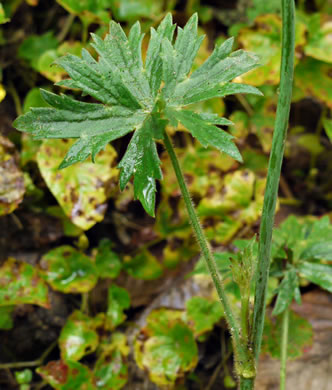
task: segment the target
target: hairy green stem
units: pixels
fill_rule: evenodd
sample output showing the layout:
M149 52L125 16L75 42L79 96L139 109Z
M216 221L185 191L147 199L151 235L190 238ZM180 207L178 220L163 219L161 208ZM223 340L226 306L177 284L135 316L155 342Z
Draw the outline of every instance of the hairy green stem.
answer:
M280 377L280 390L285 390L286 388L286 369L287 357L288 341L289 319L289 308L288 308L284 311L282 319L282 329L281 350L281 356Z
M181 169L172 144L166 132L164 132L164 143L171 160L184 201L187 209L192 227L196 236L202 253L206 262L207 266L220 300L224 308L225 315L233 338L235 352L239 360L243 362L247 360L247 353L241 342L239 326L234 316L223 286L222 280L218 272L214 258L208 242L204 234L194 207Z
M295 40L295 13L294 0L282 0L282 48L280 89L271 152L269 162L267 179L260 230L259 247L259 259L257 268L254 310L253 322L251 340L254 350L255 357L257 362L259 357L264 323L267 286L269 273L272 233L277 196L285 143L287 132L291 100L292 92Z

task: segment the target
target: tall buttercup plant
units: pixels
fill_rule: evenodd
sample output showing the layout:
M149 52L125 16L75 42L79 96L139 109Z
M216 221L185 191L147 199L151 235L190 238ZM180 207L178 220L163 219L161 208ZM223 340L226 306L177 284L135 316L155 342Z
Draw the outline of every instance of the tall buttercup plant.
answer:
M133 177L135 199L139 199L148 214L155 216L156 180L162 180L162 174L155 142L162 142L169 154L188 212L191 223L220 299L222 303L233 340L237 370L241 388L253 382L255 371L254 355L250 346L252 334L249 314L244 317L248 322L245 333L241 331L240 321L234 316L223 287L222 278L218 273L210 247L199 222L171 141L167 132L168 126L177 127L180 122L204 146L213 146L237 160L243 160L230 134L218 127L232 124L229 120L210 113L198 113L186 108L192 104L213 98L238 93L262 94L252 86L231 82L237 77L258 66L259 62L255 54L239 50L232 52L233 38L229 39L216 47L209 58L196 70L191 72L192 65L204 37L197 34L197 14L193 15L183 29L179 26L174 40L175 25L172 21L172 16L168 14L156 30L152 28L145 61L143 61L141 48L143 37L139 23L134 23L127 37L119 24L111 21L108 35L104 39L92 34L94 48L99 56L97 61L85 48L81 57L68 55L56 61L71 77L56 84L71 89L76 89L100 102L89 103L64 95L58 95L42 89L42 96L50 107L34 108L16 120L14 125L18 130L31 133L35 139L54 138L76 138L59 168L63 169L75 163L83 161L91 155L93 162L108 143L133 131L132 137L120 164L120 189L124 189ZM284 0L284 6L288 6L289 2Z

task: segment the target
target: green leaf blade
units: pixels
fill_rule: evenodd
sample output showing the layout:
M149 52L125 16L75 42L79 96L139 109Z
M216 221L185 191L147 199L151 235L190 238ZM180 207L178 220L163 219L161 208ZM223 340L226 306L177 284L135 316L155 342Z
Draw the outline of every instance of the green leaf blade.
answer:
M208 91L213 90L215 95L214 96L218 96L218 88L222 87L227 83L237 77L255 68L259 65L258 58L255 54L243 51L244 50L238 50L229 56L223 59L211 66L206 66L206 71L200 71L197 76L194 74L200 70L200 68L189 77L177 85L170 101L170 105L184 105L201 100L205 100L201 97L199 99L196 95L201 95ZM209 98L213 96L211 91L207 98Z
M135 197L140 200L145 210L152 216L154 216L156 184L155 179L162 179L162 173L160 167L160 162L155 143L153 137L160 131L160 127L166 126L160 118L155 119L152 115L146 119L141 128L135 131L125 154L119 165L121 169L120 178L120 187L122 191L132 176L134 176L134 189Z
M232 48L234 43L234 39L235 38L231 37L224 42L218 46L215 47L212 53L204 63L196 70L192 73L191 78L195 78L206 74L213 69L215 65L216 65L222 60L229 56L232 50Z
M298 278L295 269L291 269L287 271L278 289L278 295L275 307L272 314L274 315L278 315L288 308L296 294L299 284Z
M162 78L163 67L162 60L160 56L162 49L162 42L164 38L171 41L175 30L175 25L173 25L171 13L168 13L162 21L159 26L157 30L151 28L151 35L146 57L145 66L147 76L149 80L151 89L153 96L156 96L157 93L161 84Z
M180 122L190 131L192 135L200 141L202 145L206 147L210 145L215 147L221 151L227 154L236 160L241 162L242 158L236 146L233 141L233 136L218 128L207 121L206 120L206 114L201 115L187 110L168 110L167 113L170 119L174 118ZM212 123L216 123L216 119L214 119ZM218 124L221 123L219 120Z
M44 381L50 385L55 389L60 390L76 389L77 390L95 390L95 386L93 383L94 378L90 369L85 365L81 363L73 361L65 361L60 360L58 361L49 361L47 365L38 367L35 371L42 377Z
M109 239L102 239L99 243L98 248L98 252L96 256L95 262L98 274L100 278L108 278L115 279L119 274L122 268L122 263L120 258L111 248L112 244Z
M195 367L198 361L198 350L193 333L181 318L182 313L179 311L164 309L159 309L151 312L147 318L145 326L137 336L134 345L136 362L140 368L146 370L149 374L150 379L159 386L164 386L173 387L176 381L181 379L184 375Z
M198 17L196 12L188 21L184 28L182 29L178 26L177 37L174 46L174 48L179 55L177 59L176 68L176 81L177 83L181 81L188 75L203 39L204 39L204 35L199 37L197 35Z
M315 242L308 246L300 255L301 259L312 259L323 260L321 259L328 260L332 261L332 242L330 241L324 241L320 242Z
M99 337L96 328L103 326L103 314L99 315L95 318L91 318L76 309L70 316L61 331L59 339L59 345L62 359L65 361L79 361L83 356L96 350L99 342Z
M197 37L197 31L198 21L197 14L194 14L189 20L183 29L178 26L177 33L177 37L174 46L172 44L168 39L164 38L162 44L163 74L165 85L162 92L165 100L170 101L176 87L179 82L183 81L188 74L191 68L200 46L205 36Z
M332 265L327 265L315 263L307 262L302 262L298 267L299 272L307 279L313 283L318 285L328 291L332 292Z
M191 104L218 97L224 97L230 95L239 93L246 94L252 94L262 96L262 92L255 87L249 85L229 82L230 83L221 84L197 93L183 99L181 103L184 106Z
M117 160L117 153L111 145L106 145L105 150L99 155L94 164L91 161L87 160L79 164L73 165L62 171L58 171L59 166L68 153L71 151L70 147L75 147L77 143L73 145L73 141L52 139L44 140L37 154L37 163L41 174L46 184L56 199L65 214L74 225L86 231L98 222L102 221L107 208L107 200L112 194L109 189L117 183L119 172L114 166ZM81 156L79 155L73 155L73 161L68 161L67 166Z
M124 314L124 310L130 308L130 298L129 294L126 289L119 287L113 283L109 288L108 293L108 307L106 315L107 323L107 328L113 330L119 325L126 319L126 315Z
M66 293L84 293L89 291L94 287L97 282L97 272L94 264L89 257L79 252L71 246L64 245L51 250L42 257L41 262L42 269L41 274L43 278L54 290Z
M48 292L48 287L40 276L39 269L27 263L18 261L14 258L10 258L4 262L0 269L0 306L6 306L24 304L33 304L48 308L50 307L50 300Z
M101 104L85 103L74 100L64 95L61 96L42 90L42 95L46 102L52 106L51 108L34 108L16 120L13 125L19 130L32 133L36 139L49 138L80 138L78 142L73 145L61 164L59 168L64 168L77 162L85 160L92 153L93 160L99 151L105 148L108 142L123 136L133 130L143 122L147 114L142 110L132 110L128 108L119 106L109 107Z
M138 29L137 25L133 26L133 30L130 36L130 42L119 24L111 20L108 34L103 41L98 35L91 34L94 42L92 45L100 56L100 65L110 70L115 69L119 78L141 105L151 108L152 104L150 87L148 79L142 67L142 61L137 57L137 53L141 50L141 44L143 36Z
M92 96L103 103L113 105L122 105L126 107L139 109L141 106L139 102L121 81L119 72L115 69L109 69L94 60L87 50L83 50L82 53L83 59L73 55L68 55L60 58L55 62L64 69L68 73L71 78L70 85L67 81L58 83L58 85L63 85L72 88L77 88L81 90L86 94Z

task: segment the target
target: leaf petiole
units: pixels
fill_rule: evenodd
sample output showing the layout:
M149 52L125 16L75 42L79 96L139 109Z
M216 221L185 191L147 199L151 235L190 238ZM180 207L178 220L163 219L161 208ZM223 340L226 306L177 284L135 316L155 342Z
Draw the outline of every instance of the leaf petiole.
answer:
M186 184L176 155L170 139L164 130L164 143L167 151L170 157L187 210L191 224L204 258L215 287L219 298L224 308L226 319L228 323L230 332L232 336L236 361L236 365L239 376L244 372L245 374L250 372L250 375L254 375L252 367L252 360L249 356L247 346L241 341L240 328L238 322L235 318L225 291L222 279L218 272L214 258L208 242L201 226ZM250 369L246 367L250 365Z
M285 390L286 388L286 371L287 355L288 341L289 319L289 307L283 312L282 323L282 333L281 346L281 350L280 381L280 390Z

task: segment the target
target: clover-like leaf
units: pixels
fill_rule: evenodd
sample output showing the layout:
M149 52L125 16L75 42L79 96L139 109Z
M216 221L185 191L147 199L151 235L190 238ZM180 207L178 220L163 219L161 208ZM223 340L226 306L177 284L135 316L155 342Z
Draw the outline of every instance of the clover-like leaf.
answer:
M273 240L274 250L277 254L279 249L279 257L283 253L283 248L288 248L288 250L292 252L292 256L295 262L302 260L310 260L314 259L319 260L332 260L332 249L331 245L332 235L332 225L329 220L328 216L316 220L310 217L302 219L291 215L274 231Z
M143 38L139 22L134 23L127 37L119 24L111 21L109 31L104 40L92 33L93 45L100 58L96 61L87 50L83 49L81 58L71 54L61 58L56 58L56 64L64 69L71 78L59 81L58 85L73 89L77 89L99 101L101 104L79 101L64 95L59 96L47 91L42 92L43 97L50 107L33 108L15 121L15 127L21 131L31 132L36 138L73 138L77 140L71 147L60 166L64 168L79 161L84 161L91 153L93 162L97 154L110 142L134 130L135 132L120 164L120 186L123 190L129 180L134 176L134 194L149 214L154 217L156 185L156 180L162 179L159 159L155 143L155 139L163 139L166 126L169 122L173 125L179 122L183 125L205 146L211 145L240 161L241 157L229 134L214 125L230 125L231 122L212 114L196 113L182 110L183 106L213 98L236 93L262 94L254 87L231 82L233 79L258 66L258 58L254 54L239 50L231 53L233 40L229 39L221 45L217 46L209 58L194 72L190 73L195 58L204 37L197 34L198 28L198 14L194 14L183 28L178 27L175 41L173 43L174 24L169 13L156 30L152 28L145 63L143 63L141 46ZM68 1L58 0L62 3L72 3Z
M125 257L123 267L127 271L129 275L133 276L135 278L145 280L151 280L159 278L163 274L163 269L161 265L156 258L156 257L151 254L148 250L144 250L133 257Z
M324 241L317 241L319 242L310 243L301 254L301 258L304 259L316 259L320 260L323 259L332 261L332 242Z
M230 259L233 255L233 253L229 252L214 252L214 257L216 264L218 270L220 274L222 274L224 278L226 278L230 272L230 266L231 264ZM202 256L196 264L194 270L191 274L193 275L198 274L208 274L208 270L207 268L203 257Z
M98 250L95 261L96 266L99 277L104 278L109 278L113 279L117 277L122 269L122 265L120 257L111 249L111 241L107 239L103 239L99 241Z
M196 366L198 359L198 352L196 343L192 332L189 328L181 319L182 312L163 309L153 311L148 317L146 325L136 339L135 344L135 358L139 367L148 371L151 380L159 385L174 385L175 381Z
M53 289L66 293L84 293L90 291L95 285L97 281L97 271L95 265L90 258L72 247L67 245L64 245L51 250L43 256L40 263L42 269L41 273L44 279L50 284Z
M223 309L219 301L210 301L205 298L199 297L194 297L186 302L186 318L188 323L191 328L193 328L195 337L199 336L203 334L208 331L212 330L215 324L220 320L223 315Z
M107 318L106 327L112 329L116 328L119 325L126 319L126 315L124 314L124 310L130 308L130 297L127 290L114 284L109 287L108 294L108 306L106 314L106 320Z
M84 46L81 42L77 41L72 41L68 42L64 42L59 46L55 49L49 49L42 53L38 59L37 58L35 69L45 77L54 82L61 82L66 76L66 71L57 64L58 60L64 55L79 55L81 51Z
M129 348L127 345L127 340L125 335L121 333L113 333L110 342L104 343L100 346L100 354L95 366L94 371L96 387L98 389L108 389L117 390L122 388L126 383L128 379L128 368L126 362L126 357L129 352Z
M52 32L46 32L45 34L39 35L30 35L23 41L18 50L18 57L19 57L29 62L29 63L34 69L38 70L38 61L41 56L48 50L56 49L58 45L58 40L54 36Z
M332 63L332 45L331 34L332 30L331 21L328 15L327 15L317 13L312 15L309 19L308 27L309 33L308 42L304 49L305 54L312 57L322 61Z
M59 345L62 359L65 361L77 361L87 354L95 351L99 342L99 337L96 329L102 325L104 321L104 316L102 313L95 318L91 318L79 311L75 311L70 316L61 331L59 339Z
M50 301L49 303L48 287L40 276L40 274L37 268L27 263L18 261L14 258L10 258L3 263L3 264L0 268L0 306L4 306L20 304L33 304L48 308Z
M319 61L313 58L307 57L296 66L294 76L295 86L293 96L293 100L296 101L311 96L325 104L331 109L332 107L332 81L331 77L332 65L323 61ZM316 75L313 78L312 75Z
M47 363L47 365L37 368L36 372L49 384L56 390L95 390L95 386L93 382L94 378L92 373L88 367L78 362L72 361L65 362L61 361L51 361Z

